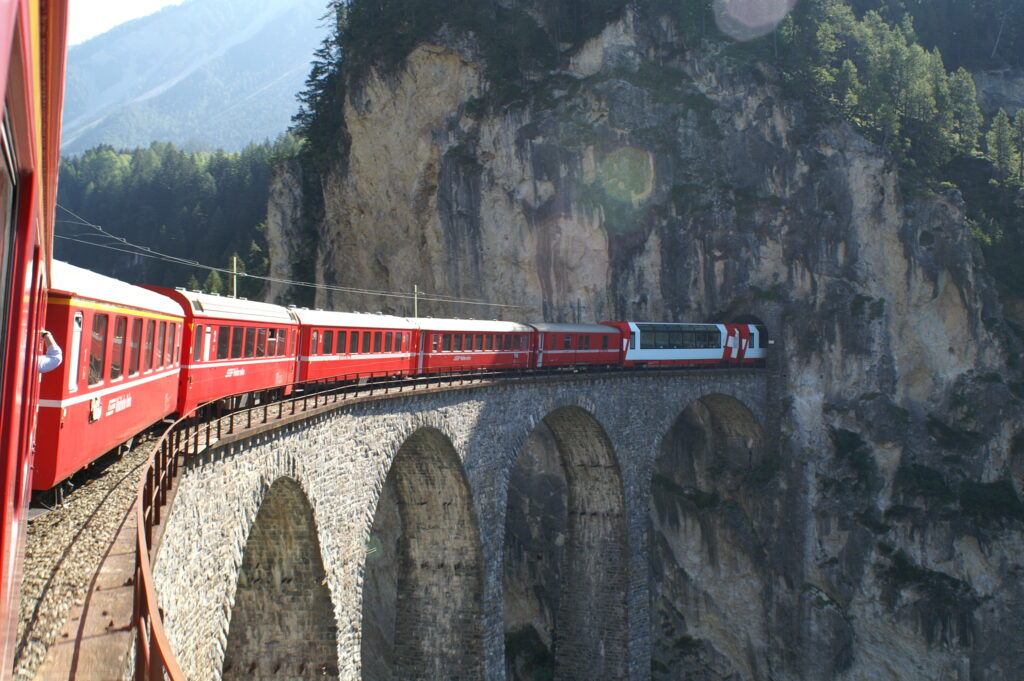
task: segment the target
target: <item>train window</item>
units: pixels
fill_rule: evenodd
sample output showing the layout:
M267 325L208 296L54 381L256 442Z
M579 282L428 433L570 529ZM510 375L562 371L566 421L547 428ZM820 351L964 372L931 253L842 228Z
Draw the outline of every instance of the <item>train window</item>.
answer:
M405 334L399 332L395 332L394 345L394 352L402 352L404 348L403 347L403 342Z
M90 350L88 385L95 385L101 383L103 379L108 322L108 314L96 314L93 317Z
M486 351L493 351L493 343L494 339L493 335L489 334L486 337Z
M589 336L581 336L583 343L582 345L583 349L590 349L591 343L591 337Z
M442 351L452 351L452 334L444 334L443 336Z
M477 334L476 339L474 345L474 350L483 350L483 334Z
M200 361L202 356L203 334L203 325L194 325L194 343L192 355L192 361Z
M143 348L143 372L152 370L153 364L153 359L152 357L154 345L155 325L154 320L147 320L146 325L146 329L145 340Z
M230 341L231 327L227 326L218 326L217 351L217 360L229 358Z
M371 332L363 331L362 334L361 353L370 353Z
M334 344L334 332L330 330L324 330L322 338L322 354L331 354Z
M267 349L266 356L277 356L283 353L283 331L275 328L268 329Z
M254 356L255 344L255 327L245 327L244 344L244 357L251 358Z
M232 327L231 344L231 358L238 358L242 357L244 345L244 327Z
M319 333L316 329L311 332L311 341L309 354L313 355L317 354L319 343Z
M122 378L123 372L125 349L125 338L127 330L127 319L123 316L118 316L115 321L115 327L112 345L110 376L111 380Z
M359 344L359 331L351 331L350 335L349 344L349 349L348 347L349 354L354 354L358 352Z
M255 353L256 357L262 357L266 356L267 336L267 329L262 327L257 329L257 333Z
M74 314L70 350L69 355L71 364L68 374L68 386L69 392L76 392L78 388L78 372L80 360L81 339L83 330L83 313L79 311Z
M393 338L393 332L385 332L384 337L384 352L388 353L392 352Z
M632 332L630 336L630 343L629 347L632 351L632 349L636 349L637 337L637 332Z
M373 351L377 353L381 352L382 342L382 332L378 331L374 333L374 344Z
M454 342L453 349L457 352L461 352L463 348L463 334L454 334Z
M163 361L166 338L167 324L164 320L159 323L159 330L156 337L156 353L154 359L154 366L158 368L163 365Z
M439 350L440 346L440 334L432 334L431 341L431 352L435 352L435 353Z
M569 335L564 336L563 347L566 350L571 349L572 345L572 337Z
M609 348L609 336L603 334L602 339L602 350L608 350Z
M135 375L139 373L142 335L142 327L143 321L140 319L133 319L132 330L130 345L129 375Z
M170 353L173 346L173 353L168 362L170 364L177 364L181 354L180 345L183 339L184 334L178 334L179 325L177 323L173 323L170 328L171 328L172 343L169 347L169 351Z
M346 343L347 331L341 330L337 332L336 350L336 354L343 354L345 351Z

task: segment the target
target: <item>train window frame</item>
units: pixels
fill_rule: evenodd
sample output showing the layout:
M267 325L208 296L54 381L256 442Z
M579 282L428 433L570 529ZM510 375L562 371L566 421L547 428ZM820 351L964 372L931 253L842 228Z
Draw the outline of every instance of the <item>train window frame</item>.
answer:
M93 313L89 341L88 383L90 387L104 384L104 372L106 365L106 358L109 323L109 315L102 313Z
M221 360L230 358L231 331L231 327L227 325L221 325L217 327L216 359Z
M137 376L140 372L140 364L143 336L143 320L140 318L135 318L132 323L131 340L129 346L129 368L128 377Z
M110 370L110 381L122 380L124 376L125 343L127 334L127 317L123 315L115 316L114 333L112 339Z
M201 361L203 346L203 324L198 324L193 326L193 345L192 358L193 362Z
M243 358L253 358L255 353L255 339L256 335L255 331L255 327L249 326L245 326L244 335Z
M256 333L256 337L255 356L258 358L266 357L268 329L264 327L258 327Z
M242 358L244 347L244 327L238 326L233 326L231 333L231 350L230 359L237 359Z
M143 339L143 374L153 371L153 354L156 325L154 319L147 319L145 327L145 333Z

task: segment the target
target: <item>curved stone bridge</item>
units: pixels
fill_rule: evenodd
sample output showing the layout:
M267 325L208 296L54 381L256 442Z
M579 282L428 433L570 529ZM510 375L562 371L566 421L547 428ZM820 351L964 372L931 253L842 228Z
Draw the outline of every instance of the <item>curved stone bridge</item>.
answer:
M746 475L764 469L774 442L767 371L704 371L568 377L470 388L343 406L269 433L208 451L182 475L159 551L155 578L170 640L189 679L500 679L531 678L540 670L558 679L650 679L652 675L652 594L660 588L651 558L652 534L674 525L672 508L715 502L708 475Z

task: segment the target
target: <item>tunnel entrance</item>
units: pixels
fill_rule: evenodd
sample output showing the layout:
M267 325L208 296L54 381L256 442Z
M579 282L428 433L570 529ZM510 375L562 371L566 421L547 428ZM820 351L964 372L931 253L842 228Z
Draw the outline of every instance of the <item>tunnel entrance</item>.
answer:
M510 681L533 681L537 679L582 679L607 680L627 678L626 635L627 536L621 475L610 443L601 427L589 413L575 407L564 407L549 414L531 435L510 474L505 531L503 581L504 597L506 678Z
M480 540L468 484L460 460L448 439L437 430L423 429L413 434L401 447L392 464L380 496L367 544L363 588L361 661L363 681L391 681L395 679L444 679L448 681L476 681L483 677L482 597L483 585Z
M269 489L252 527L246 545L230 620L222 674L223 680L280 679L338 679L337 630L331 596L328 589L313 512L307 497L296 481L281 477Z
M778 462L764 455L764 435L750 409L734 398L716 393L697 400L686 407L663 438L652 475L649 514L651 569L650 584L652 640L651 681L662 681L701 678L757 678L744 655L749 644L741 633L760 622L761 585L753 568L759 553L748 509L736 500L738 491L774 474Z

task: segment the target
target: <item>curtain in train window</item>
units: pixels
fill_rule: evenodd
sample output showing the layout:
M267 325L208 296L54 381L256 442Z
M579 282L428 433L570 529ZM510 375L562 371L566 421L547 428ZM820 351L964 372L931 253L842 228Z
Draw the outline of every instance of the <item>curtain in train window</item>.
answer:
M94 314L90 342L89 376L88 381L89 385L95 385L101 383L103 379L108 325L108 316L104 314Z
M120 378L123 374L123 369L125 350L125 339L127 328L127 319L123 316L117 316L115 323L111 359L110 377L112 380Z

